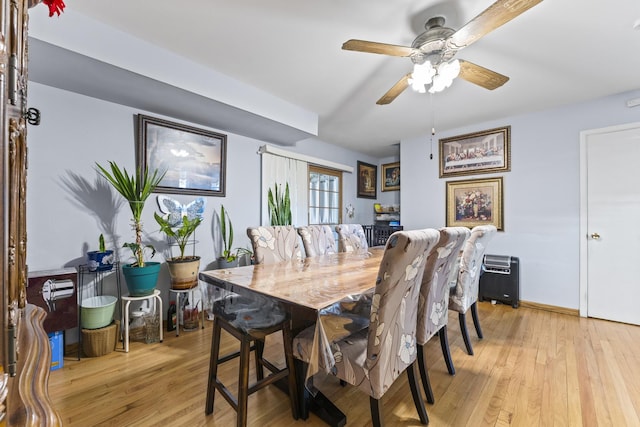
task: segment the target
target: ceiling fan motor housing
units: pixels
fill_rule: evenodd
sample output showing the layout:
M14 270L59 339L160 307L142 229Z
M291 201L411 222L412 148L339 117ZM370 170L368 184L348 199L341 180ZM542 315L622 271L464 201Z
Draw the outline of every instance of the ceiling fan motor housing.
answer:
M422 64L428 60L434 67L443 62L447 62L455 56L456 50L447 49L446 41L451 35L455 33L455 30L443 26L445 21L444 17L435 17L428 20L425 26L426 30L415 38L411 46L416 52L411 55L411 59L414 64Z

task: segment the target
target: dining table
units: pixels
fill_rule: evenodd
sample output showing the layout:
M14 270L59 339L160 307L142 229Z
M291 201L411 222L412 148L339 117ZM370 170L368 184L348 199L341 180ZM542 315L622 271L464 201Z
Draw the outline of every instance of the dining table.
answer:
M200 280L223 291L262 298L279 303L288 313L291 319L292 337L309 327L313 328L313 345L307 361L304 380L310 392L305 394L309 404L308 409L330 425L340 427L346 423L346 417L329 398L313 387L313 376L319 373L329 373L334 362L330 347L331 343L368 326L371 297L375 288L378 271L385 247L371 247L365 251L343 252L268 264L260 264L224 269L202 271L199 275ZM296 372L297 378L300 378L300 372ZM296 369L300 370L298 362Z

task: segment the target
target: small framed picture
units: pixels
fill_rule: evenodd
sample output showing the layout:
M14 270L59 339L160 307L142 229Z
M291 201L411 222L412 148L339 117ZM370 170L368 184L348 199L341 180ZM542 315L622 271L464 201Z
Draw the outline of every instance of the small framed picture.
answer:
M160 193L189 194L207 196L225 196L226 142L226 135L214 132L139 114L138 116L137 167L141 170L152 170L167 171L156 190Z
M400 190L400 163L398 162L393 163L383 164L382 167L381 185L382 191L396 191Z
M494 225L498 230L503 231L503 177L460 181L446 181L446 226L462 226L472 228L479 225Z
M510 126L507 126L468 134L445 138L439 140L439 164L440 177L470 175L510 171Z
M378 166L359 161L357 163L357 197L364 198L376 199L377 195L377 167Z

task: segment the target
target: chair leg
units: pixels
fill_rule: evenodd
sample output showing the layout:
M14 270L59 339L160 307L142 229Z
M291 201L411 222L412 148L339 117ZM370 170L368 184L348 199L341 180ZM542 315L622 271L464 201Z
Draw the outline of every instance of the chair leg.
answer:
M213 325L212 342L210 356L210 362L205 409L205 414L208 415L212 413L214 408L215 388L215 382L217 378L218 356L219 352L221 329L219 324L214 317Z
M296 421L299 417L298 412L299 405L298 400L298 389L295 368L292 346L293 339L288 323L283 328L282 332L283 336L284 350L286 363L286 367L288 370L288 388L292 413L293 417Z
M464 313L459 313L459 319L460 327L463 338L467 351L467 352L470 356L474 354L470 340L466 324L466 320L465 315Z
M417 356L419 371L424 390L426 397L427 402L433 405L435 401L428 374L424 357L424 346L419 344L417 346Z
M451 357L449 345L448 340L448 336L447 327L445 324L438 332L440 340L443 355L448 371L450 375L455 375L455 368Z
M255 359L256 379L259 381L264 378L264 371L262 361L264 349L264 341L260 340L255 340Z
M424 406L419 388L417 384L415 372L415 361L406 369L407 373L410 387L415 406L422 424L425 425L429 423L428 415Z
M472 317L475 328L479 339L483 339L483 335L481 327L479 321L477 309L477 302L474 302L471 306Z
M379 402L379 400L372 397L370 397L370 404L372 423L373 427L383 427L383 418L381 412L381 408Z
M250 352L251 342L249 336L244 336L241 342L240 361L238 383L237 412L237 427L246 427L247 422L249 386L248 382L249 376Z

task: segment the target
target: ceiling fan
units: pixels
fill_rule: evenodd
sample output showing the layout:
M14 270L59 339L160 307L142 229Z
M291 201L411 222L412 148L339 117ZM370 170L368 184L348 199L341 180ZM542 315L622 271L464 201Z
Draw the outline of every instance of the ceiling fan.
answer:
M416 37L411 46L404 46L353 39L349 40L343 44L342 49L410 58L414 64L414 71L405 75L377 101L378 105L389 104L410 85L423 93L429 83L431 93L444 89L456 76L490 90L496 89L508 81L509 77L467 61L453 59L458 51L470 45L485 35L508 22L543 0L498 0L458 30L444 27L445 19L440 16L429 19L425 25L425 31ZM426 80L419 78L423 71L427 74Z

